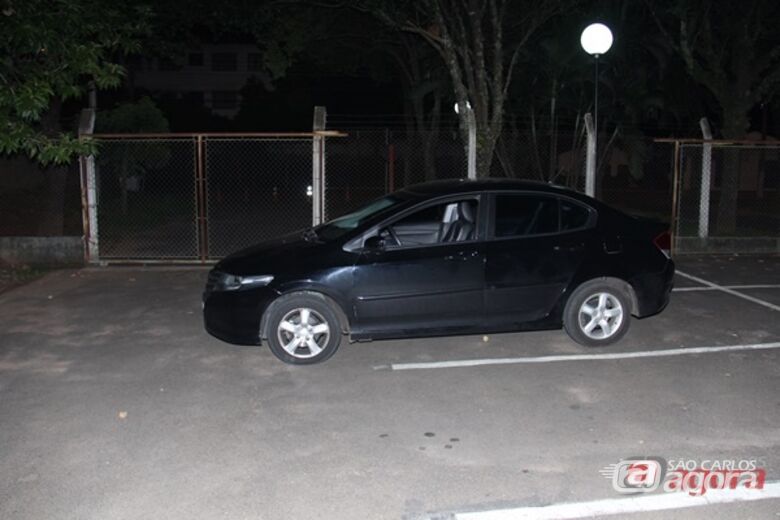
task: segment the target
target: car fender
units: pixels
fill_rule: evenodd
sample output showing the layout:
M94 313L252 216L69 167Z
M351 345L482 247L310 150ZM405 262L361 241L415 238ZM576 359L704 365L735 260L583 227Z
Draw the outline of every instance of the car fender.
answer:
M350 328L351 320L347 310L349 309L348 298L337 290L330 286L308 280L297 280L285 282L275 288L280 294L278 298L268 306L263 314L261 321L261 329L263 338L267 338L267 318L275 303L280 298L293 293L307 293L323 297L328 300L333 304L342 324L343 332L348 333Z
M600 262L590 262L586 264L577 272L561 295L558 301L549 315L561 318L564 310L571 294L581 285L591 280L602 278L608 278L620 281L625 284L626 290L631 300L632 308L632 313L637 312L638 306L637 296L634 288L629 281L633 275L625 267L624 260L619 252L614 254L603 254Z

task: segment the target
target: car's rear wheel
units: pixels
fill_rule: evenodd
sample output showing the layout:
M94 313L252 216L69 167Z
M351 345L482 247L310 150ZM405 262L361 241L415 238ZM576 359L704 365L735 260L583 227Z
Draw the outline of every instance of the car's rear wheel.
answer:
M277 358L289 364L311 364L324 361L335 353L341 342L342 330L338 315L326 299L313 295L301 294L284 297L271 308L267 323L267 337L270 349Z
M568 301L563 316L564 328L572 339L585 346L603 346L618 342L627 332L630 324L631 314L631 301L624 284L618 280L606 279L598 279L587 282L576 289Z

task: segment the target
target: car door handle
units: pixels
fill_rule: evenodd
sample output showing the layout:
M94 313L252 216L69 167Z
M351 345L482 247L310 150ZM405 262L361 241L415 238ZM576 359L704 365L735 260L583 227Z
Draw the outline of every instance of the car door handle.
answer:
M460 251L450 255L445 256L444 259L447 261L467 261L479 255L478 251Z
M553 250L557 252L578 252L584 249L584 244L577 244L573 245L563 246L557 245L553 247Z

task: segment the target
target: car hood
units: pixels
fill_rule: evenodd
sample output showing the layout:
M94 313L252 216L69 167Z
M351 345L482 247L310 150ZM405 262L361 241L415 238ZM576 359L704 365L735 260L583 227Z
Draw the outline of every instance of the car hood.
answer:
M281 271L289 270L305 265L312 259L317 257L326 244L316 240L303 240L301 231L263 242L232 254L217 263L214 269L241 276L246 275L252 275L277 274Z

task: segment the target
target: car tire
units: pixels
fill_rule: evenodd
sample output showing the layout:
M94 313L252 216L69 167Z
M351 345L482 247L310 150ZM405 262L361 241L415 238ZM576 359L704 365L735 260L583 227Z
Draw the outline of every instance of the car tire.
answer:
M280 360L289 364L313 364L325 361L333 355L340 345L342 334L342 326L337 313L330 303L323 297L311 294L295 294L283 297L273 304L268 315L266 332L270 350Z
M627 291L626 284L620 280L601 278L586 282L578 287L572 294L567 302L563 315L564 328L570 337L579 344L591 347L598 347L612 344L620 340L628 331L631 318L631 299Z

